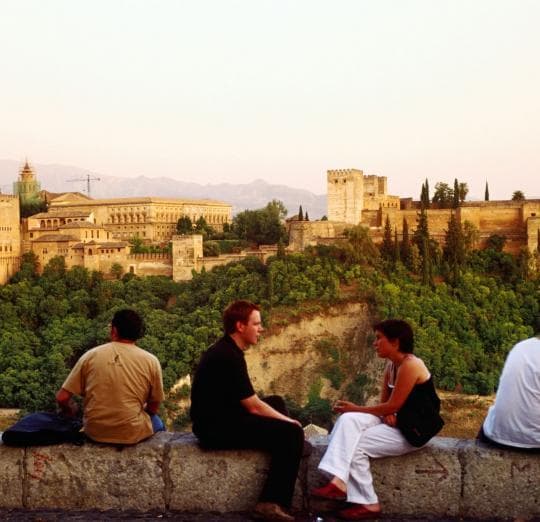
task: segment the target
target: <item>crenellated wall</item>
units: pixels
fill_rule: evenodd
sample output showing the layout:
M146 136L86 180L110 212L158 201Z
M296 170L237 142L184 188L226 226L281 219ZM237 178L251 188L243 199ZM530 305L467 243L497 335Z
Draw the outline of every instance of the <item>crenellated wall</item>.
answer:
M258 497L268 470L268 457L263 452L249 450L209 451L201 450L192 434L185 433L160 433L142 443L124 448L101 444L87 443L82 446L64 445L41 447L15 448L0 445L0 508L79 510L115 510L199 512L240 512L252 509ZM500 518L531 518L540 516L540 454L535 454L494 449L471 440L435 438L424 448L410 455L372 460L372 467L375 487L386 515L401 516ZM316 468L326 448L327 437L311 439L314 448L312 454L302 463L293 504L298 509L318 513L333 506L311 500L308 491L327 480Z
M175 235L172 239L172 277L174 281L191 280L193 271L200 272L203 268L208 271L217 266L225 265L229 263L241 261L248 257L256 257L264 263L271 256L277 254L277 245L260 245L257 250L244 250L236 254L224 254L213 257L203 257L203 237L199 234L192 234L188 235Z
M466 222L472 223L478 232L477 248L484 248L489 237L495 234L506 237L504 251L517 255L526 246L532 254L538 247L540 242L540 200L531 200L524 202L505 201L489 202L469 202L457 209L427 209L427 215L430 235L443 246L451 213L455 212L457 218L463 226ZM380 204L378 210L371 208L363 208L359 223L367 227L373 242L378 243L382 241L385 223L388 216L392 231L397 227L398 239L402 240L403 220L407 221L409 232L412 236L417 226L419 210L411 205L401 209L394 206L384 206ZM327 221L303 221L290 223L290 248L294 251L302 251L308 246L342 239L344 229L353 225L341 222Z

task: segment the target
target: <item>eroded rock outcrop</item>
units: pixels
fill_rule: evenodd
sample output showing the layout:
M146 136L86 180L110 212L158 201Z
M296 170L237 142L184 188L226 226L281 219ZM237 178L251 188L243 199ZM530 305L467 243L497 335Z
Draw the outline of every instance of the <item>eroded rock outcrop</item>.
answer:
M252 381L256 390L266 394L276 393L289 396L300 404L305 404L311 389L320 383L320 397L334 399L341 395L344 389L360 374L366 376L364 389L366 398L378 394L378 383L382 369L382 362L377 359L371 346L372 320L366 303L350 303L331 307L326 310L295 321L291 321L279 328L273 327L270 335L266 335L257 346L250 348L246 353L246 359Z

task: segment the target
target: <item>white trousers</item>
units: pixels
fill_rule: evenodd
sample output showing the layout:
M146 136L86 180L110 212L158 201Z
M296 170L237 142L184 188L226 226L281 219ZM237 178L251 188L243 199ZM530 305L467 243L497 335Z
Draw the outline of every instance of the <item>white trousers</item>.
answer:
M319 469L329 473L345 482L347 486L347 501L352 503L365 504L374 504L379 502L374 490L370 469L369 457L375 458L402 455L420 449L409 444L398 429L384 424L378 416L364 413L349 412L341 415L337 421L331 433L328 448L319 465Z

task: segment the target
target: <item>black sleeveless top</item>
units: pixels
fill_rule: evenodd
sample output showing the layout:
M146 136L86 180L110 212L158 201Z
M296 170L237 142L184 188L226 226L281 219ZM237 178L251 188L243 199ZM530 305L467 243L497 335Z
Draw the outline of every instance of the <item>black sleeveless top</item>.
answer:
M439 413L440 407L440 400L436 392L432 377L430 376L428 380L414 386L402 407L400 408L399 412L411 410L418 411L419 408L426 408L424 407L429 406Z
M430 376L428 380L420 384L415 385L403 405L397 413L397 426L410 444L414 446L419 447L427 443L432 437L437 434L445 423L440 416L440 400L436 392L432 377Z

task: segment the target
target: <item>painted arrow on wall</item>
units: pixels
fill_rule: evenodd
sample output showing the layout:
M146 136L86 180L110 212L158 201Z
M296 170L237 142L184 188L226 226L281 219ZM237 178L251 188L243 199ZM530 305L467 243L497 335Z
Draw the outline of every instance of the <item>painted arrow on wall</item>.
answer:
M420 474L437 475L441 475L438 482L440 482L447 478L449 473L445 466L436 458L434 456L433 460L435 461L436 467L432 468L422 468L416 467L415 473Z

